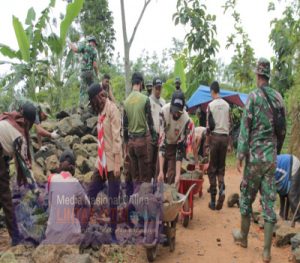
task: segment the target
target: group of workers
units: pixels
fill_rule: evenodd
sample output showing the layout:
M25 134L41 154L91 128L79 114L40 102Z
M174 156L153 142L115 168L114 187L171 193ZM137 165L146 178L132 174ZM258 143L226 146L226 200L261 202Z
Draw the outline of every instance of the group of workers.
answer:
M75 172L75 157L71 150L64 152L60 159L60 173L49 176L48 180L49 208L49 217L46 234L46 242L58 241L65 242L76 239L81 233L80 223L74 219L77 224L58 224L55 212L59 205L56 196L64 194L80 198L87 209L93 205L99 192L103 190L107 183L110 214L111 237L116 240L118 198L120 193L120 177L124 159L129 160L129 171L126 179L128 196L134 193L141 183L155 181L178 185L179 184L182 161L186 154L187 147L192 144L195 161L195 168L199 169L198 153L200 147L202 156L209 156L208 174L210 185L210 201L208 206L212 210L221 210L225 199L225 170L226 156L231 128L230 106L219 94L220 90L219 83L215 80L210 86L212 101L208 104L205 127L195 127L186 109L185 97L180 88L180 78L175 79L175 90L169 103L161 98L162 82L160 78L154 78L152 83L147 83L145 95L144 79L141 73L134 73L131 80L132 90L124 102L124 108L122 115L116 104L110 84L110 75L104 75L101 83L96 82L94 73L98 74L96 63L96 38L90 37L87 45L77 47L70 43L71 50L83 54L81 80L80 103L85 106L88 102L98 117L97 132L98 143L97 158L95 169L86 193L78 181L73 176ZM261 202L265 224L264 229L265 241L263 253L263 262L270 262L271 239L276 218L274 207L277 191L281 197L281 216L286 216L284 210L288 205L289 195L293 210L300 197L297 189L300 173L300 162L296 157L289 155L277 155L277 144L283 144L277 140L274 128L276 120L273 108L284 108L283 101L279 93L269 86L270 70L270 62L265 59L259 59L256 69L257 89L250 93L243 113L237 151L238 160L237 169L241 172L244 161L245 165L241 187L240 209L241 215L241 229L233 231L234 240L243 247L248 247L247 239L250 226L250 217L254 200L259 190L261 194ZM27 102L13 112L0 115L0 204L4 211L7 227L14 246L22 240L16 223L9 185L9 160L17 154L21 157L21 162L16 162L19 184L26 183L23 166L31 170L30 142L29 131L34 123L38 126L47 116L44 111ZM59 136L57 132L49 133L39 128L37 130L39 134L55 139ZM61 187L62 182L69 182L69 188ZM284 132L287 127L281 127ZM60 235L64 231L64 238ZM269 105L268 100L274 105Z

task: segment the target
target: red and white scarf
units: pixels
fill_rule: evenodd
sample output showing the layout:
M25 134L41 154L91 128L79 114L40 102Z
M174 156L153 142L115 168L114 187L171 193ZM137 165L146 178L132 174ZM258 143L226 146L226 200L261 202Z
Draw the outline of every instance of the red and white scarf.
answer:
M107 162L105 153L104 140L104 121L106 116L105 114L103 115L99 115L97 128L98 132L98 168L100 176L103 177L104 172L106 177L107 177Z

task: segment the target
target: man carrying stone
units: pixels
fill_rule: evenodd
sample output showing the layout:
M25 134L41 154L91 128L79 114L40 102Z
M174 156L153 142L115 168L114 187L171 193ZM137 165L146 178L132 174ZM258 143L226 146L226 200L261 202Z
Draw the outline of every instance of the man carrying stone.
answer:
M110 209L110 219L111 235L113 240L116 240L115 232L117 225L117 209L120 184L120 171L122 155L122 144L120 131L121 129L121 120L120 113L116 105L110 100L107 97L106 91L98 84L94 83L89 88L88 93L91 105L93 109L98 115L98 124L97 128L98 134L98 155L96 167L90 184L88 188L88 196L90 197L92 206L99 192L104 189L106 180L108 180L108 194Z
M15 213L13 206L10 185L9 163L12 157L15 159L15 163L17 174L17 179L18 185L35 184L34 177L28 178L28 174L25 173L21 166L22 164L32 177L31 169L30 140L29 131L34 123L36 116L36 109L33 104L25 103L22 107L21 112L16 112L4 113L0 115L0 207L2 207L4 212L7 229L12 241L12 245L14 246L20 243L22 239L17 225Z
M224 180L227 149L229 139L230 123L230 114L229 112L230 108L228 103L219 96L220 89L218 81L214 81L210 87L211 94L213 101L209 103L207 110L207 116L206 151L209 146L210 154L208 171L208 175L210 183L210 188L211 200L208 207L212 210L221 210L225 199L225 184ZM217 185L218 181L219 195L218 200L216 205Z
M275 176L277 149L277 141L274 130L274 115L271 106L268 102L268 96L275 109L284 108L282 97L278 92L271 88L269 84L270 72L270 62L264 58L260 58L257 64L256 71L257 89L250 93L244 109L241 125L237 153L238 160L237 167L238 171L241 172L244 159L245 165L242 182L240 187L241 193L240 202L241 222L241 226L240 230L234 230L233 235L235 242L246 248L248 235L250 226L250 219L252 211L252 204L255 200L257 192L260 191L261 197L261 203L263 211L264 222L264 238L263 261L270 262L271 258L271 248L274 224L276 223L276 215L274 209L274 205L276 198L276 187Z
M72 43L70 43L70 48L71 48L73 52L82 54L81 69L81 77L80 92L80 96L79 101L81 106L85 106L86 103L87 105L88 100L87 91L90 85L94 83L96 78L98 75L98 68L96 58L97 60L97 53L96 49L97 43L96 39L93 35L87 38L87 40L88 44L83 44L78 47L77 47Z
M190 136L193 126L189 117L188 113L184 110L185 102L184 94L179 90L178 90L173 93L171 102L164 105L161 110L160 117L160 127L159 150L159 170L158 181L162 182L163 181L169 184L173 184L178 185L179 183L181 168L182 160L185 154L188 136Z

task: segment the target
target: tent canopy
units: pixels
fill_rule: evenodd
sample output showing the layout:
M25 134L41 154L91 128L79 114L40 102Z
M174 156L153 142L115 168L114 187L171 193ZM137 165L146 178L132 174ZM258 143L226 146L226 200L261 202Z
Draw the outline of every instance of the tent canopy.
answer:
M187 102L187 105L189 109L189 111L195 111L197 107L201 107L201 109L205 112L208 105L212 100L211 94L210 92L210 88L207 86L200 85L200 86L194 93ZM241 107L244 107L248 97L248 95L246 94L232 91L220 89L220 97L221 97L229 103L234 104Z

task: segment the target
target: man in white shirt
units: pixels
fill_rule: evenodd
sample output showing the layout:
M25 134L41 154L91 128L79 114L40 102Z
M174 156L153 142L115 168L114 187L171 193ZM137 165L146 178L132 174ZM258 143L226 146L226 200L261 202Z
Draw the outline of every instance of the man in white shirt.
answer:
M161 97L162 85L162 81L158 78L154 78L153 80L153 84L152 93L150 97L151 111L155 131L157 134L157 138L159 138L159 128L160 116L160 112L162 108L165 104L165 100ZM158 140L155 142L151 142L153 141L149 140L149 155L150 169L153 177L156 173L158 169L157 161L158 153Z
M209 208L213 210L221 210L222 208L225 197L225 186L224 179L227 148L229 139L230 125L230 108L228 103L219 96L220 89L218 81L214 81L210 87L211 94L213 101L209 103L207 110L207 139L206 148L209 147L210 151L210 159L208 171L208 175L210 183L210 188L211 200L209 204ZM218 180L219 196L218 200L216 205L217 185Z

